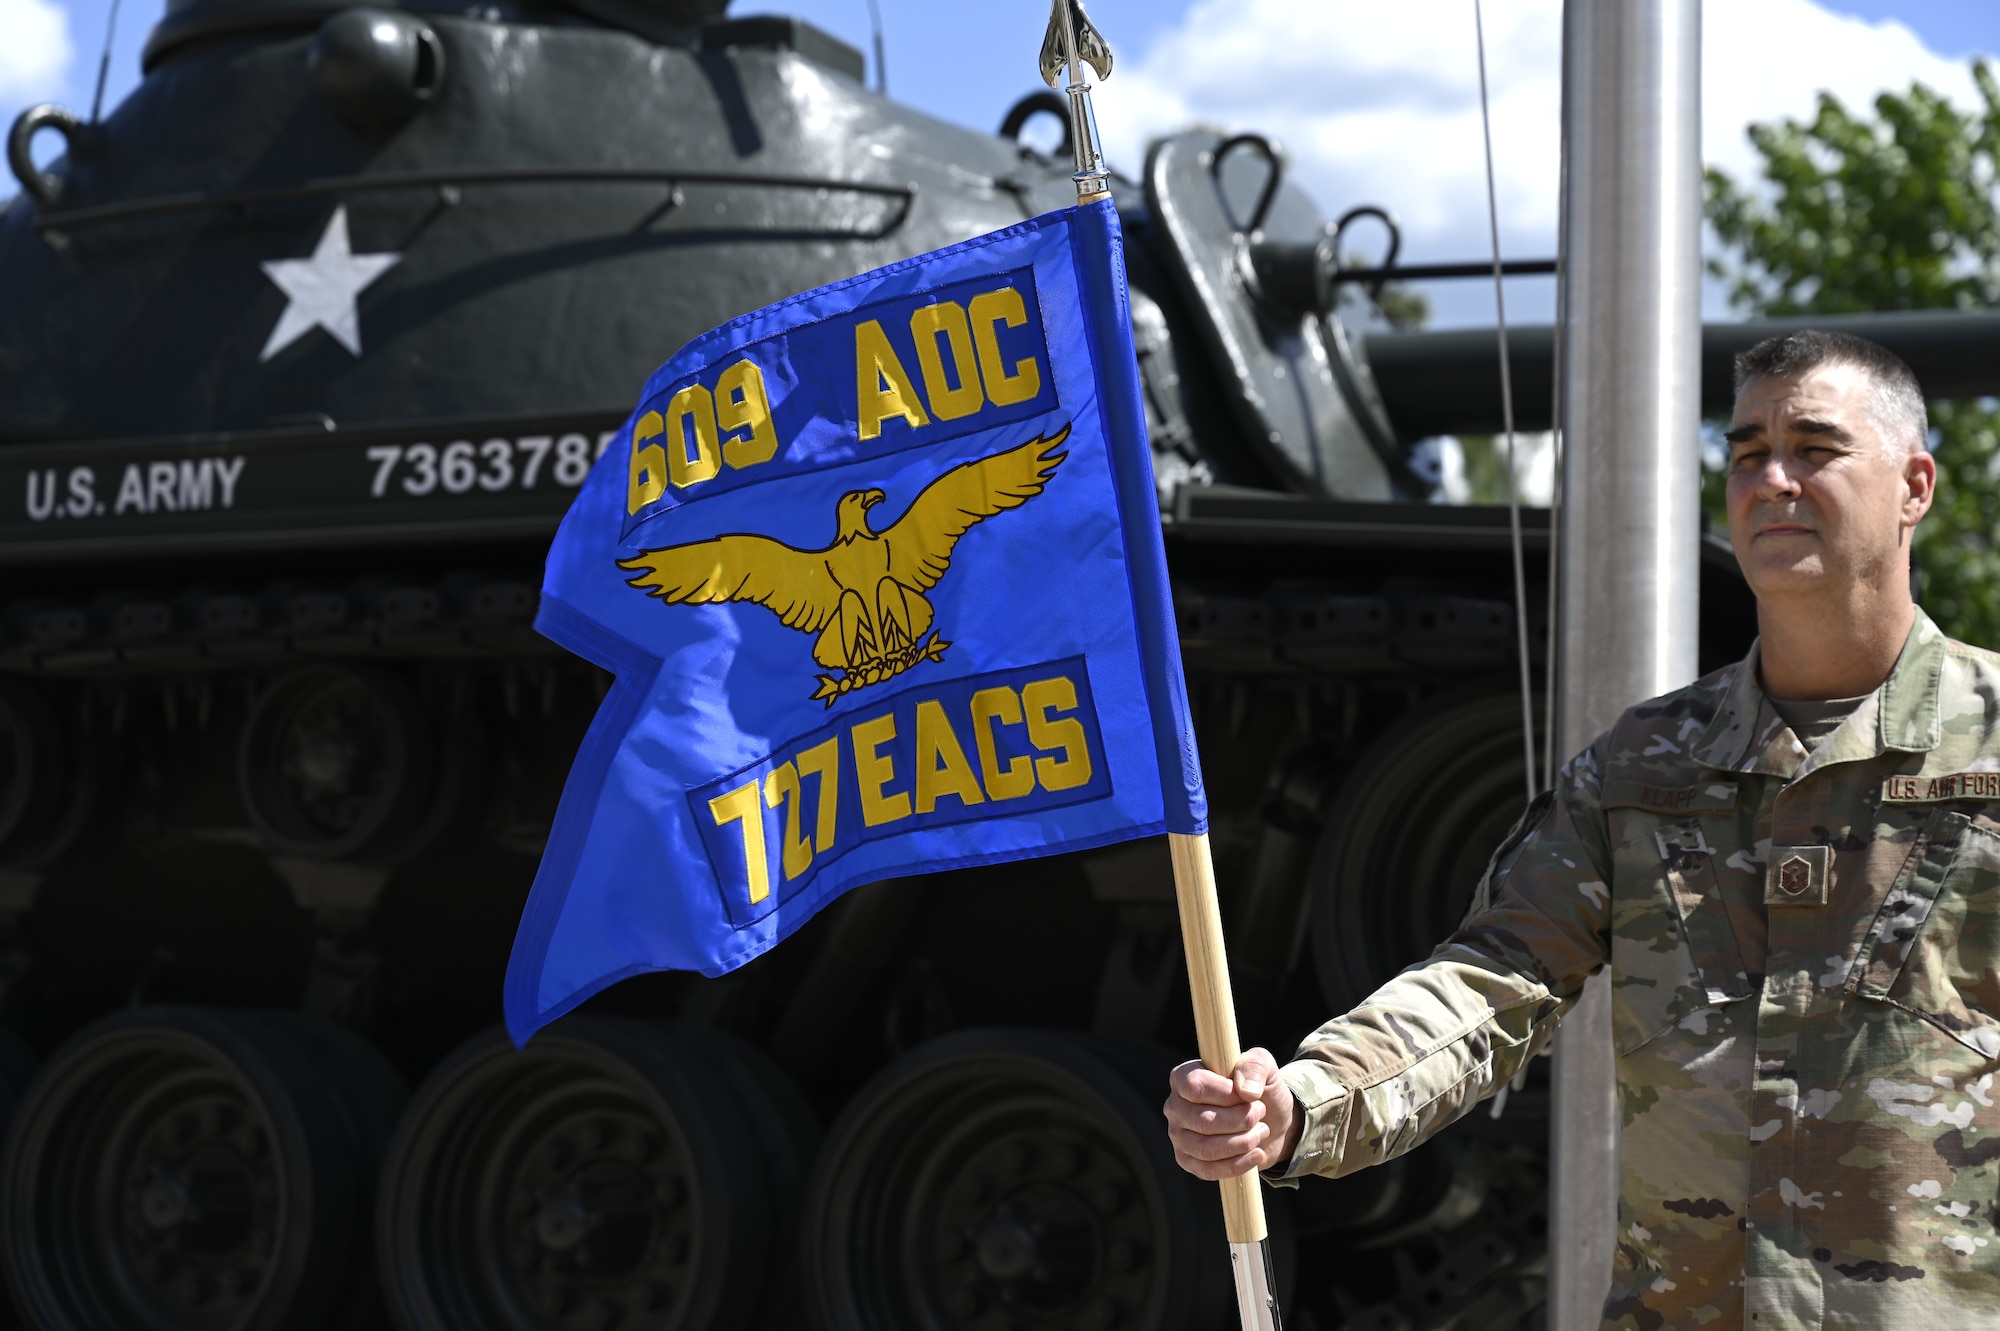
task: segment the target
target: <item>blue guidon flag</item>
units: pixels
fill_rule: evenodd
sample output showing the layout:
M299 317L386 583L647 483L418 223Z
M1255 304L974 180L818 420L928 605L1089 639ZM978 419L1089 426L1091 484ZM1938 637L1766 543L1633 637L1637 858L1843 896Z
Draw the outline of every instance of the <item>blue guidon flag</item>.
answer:
M518 1042L608 985L636 973L682 968L716 976L764 953L846 889L885 878L1080 849L1157 833L1206 831L1206 802L1186 707L1133 345L1117 215L1102 199L790 298L698 337L650 378L637 411L586 481L551 549L537 629L617 676L576 758L515 944L504 991L508 1025Z

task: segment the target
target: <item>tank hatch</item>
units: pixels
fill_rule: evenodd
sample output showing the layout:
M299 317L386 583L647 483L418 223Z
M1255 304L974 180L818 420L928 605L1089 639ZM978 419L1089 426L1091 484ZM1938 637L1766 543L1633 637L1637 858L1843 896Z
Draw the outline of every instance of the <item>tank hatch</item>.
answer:
M1333 309L1332 277L1338 266L1330 229L1310 199L1285 179L1283 153L1262 134L1229 138L1194 130L1162 140L1151 149L1145 173L1146 200L1166 242L1159 247L1214 364L1243 437L1284 486L1303 493L1359 501L1424 495L1429 487L1411 472L1361 360L1354 355Z

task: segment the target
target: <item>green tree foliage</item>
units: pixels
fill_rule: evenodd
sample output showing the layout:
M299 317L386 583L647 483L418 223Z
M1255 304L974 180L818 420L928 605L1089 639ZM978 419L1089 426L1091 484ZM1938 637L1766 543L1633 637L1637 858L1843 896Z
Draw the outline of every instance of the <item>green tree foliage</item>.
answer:
M1707 217L1725 251L1709 260L1710 271L1728 282L1731 304L1749 316L1802 316L1897 310L1986 308L2000 300L2000 86L1983 60L1972 67L1983 105L1977 112L1961 111L1922 84L1876 99L1874 117L1858 116L1824 93L1812 121L1754 125L1749 136L1762 158L1763 187L1745 187L1713 168L1707 174ZM1937 504L1915 534L1923 604L1949 634L1987 646L2000 646L2000 551L1996 551L1994 500L2000 492L2000 414L1991 402L1932 402L1933 450L1941 472ZM1720 520L1721 475L1711 468L1704 485L1711 513Z

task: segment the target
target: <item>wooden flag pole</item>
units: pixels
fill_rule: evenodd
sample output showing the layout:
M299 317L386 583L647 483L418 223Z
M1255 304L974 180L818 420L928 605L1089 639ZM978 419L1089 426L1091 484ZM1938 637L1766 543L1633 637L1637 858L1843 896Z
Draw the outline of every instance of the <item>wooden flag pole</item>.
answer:
M1168 833L1196 1025L1198 1049L1204 1066L1219 1076L1230 1077L1241 1053L1208 835ZM1220 1183L1225 1226L1243 1331L1279 1331L1280 1317L1266 1243L1268 1233L1259 1176L1255 1171Z
M1231 1077L1240 1049L1208 835L1168 833L1201 1057L1208 1070ZM1092 204L1108 198L1109 176L1093 136L1086 63L1108 77L1112 59L1109 44L1082 13L1080 0L1052 0L1050 20L1037 67L1050 88L1065 68L1078 205ZM1260 1180L1254 1173L1221 1182L1225 1227L1243 1331L1280 1331L1280 1318L1269 1254Z

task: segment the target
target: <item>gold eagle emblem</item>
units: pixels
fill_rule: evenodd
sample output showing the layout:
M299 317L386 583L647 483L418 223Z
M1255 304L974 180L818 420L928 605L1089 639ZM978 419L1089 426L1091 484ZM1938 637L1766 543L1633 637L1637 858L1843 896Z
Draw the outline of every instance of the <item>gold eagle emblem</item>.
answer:
M836 673L820 674L812 696L828 705L850 691L890 679L924 660L939 660L950 645L931 629L935 611L925 595L946 575L955 543L975 524L1038 496L1067 454L1056 451L1069 436L1068 426L1015 448L961 464L929 483L899 520L883 532L872 531L866 514L887 498L879 488L846 492L835 504L835 539L821 550L798 549L759 534L735 534L642 552L618 566L639 575L628 583L670 604L756 603L771 609L785 626L817 637L812 649L814 661Z

